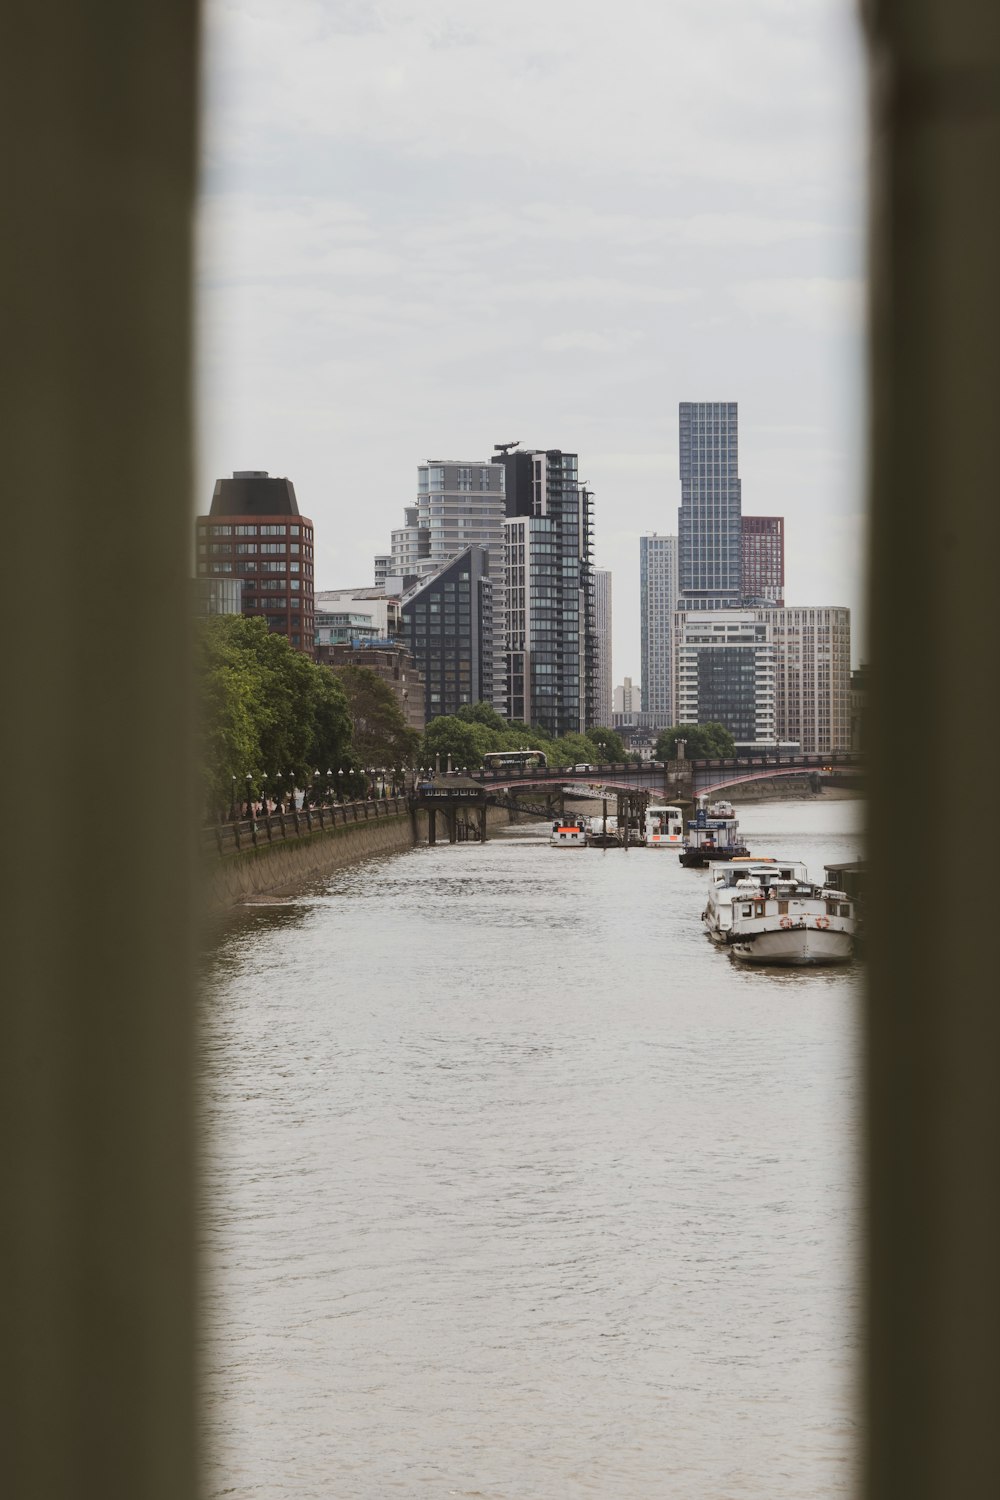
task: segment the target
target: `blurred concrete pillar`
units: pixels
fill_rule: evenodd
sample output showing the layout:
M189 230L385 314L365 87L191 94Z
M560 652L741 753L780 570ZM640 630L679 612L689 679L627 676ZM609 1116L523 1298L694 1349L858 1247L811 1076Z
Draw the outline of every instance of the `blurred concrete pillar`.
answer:
M191 500L190 361L190 221L195 168L196 5L188 0L158 6L133 0L35 5L13 0L0 24L5 70L1 94L6 155L2 279L4 557L2 607L4 1001L0 1010L0 1095L3 1111L0 1344L11 1381L3 1397L2 1488L17 1500L182 1500L195 1492L193 1212L191 770L187 644Z
M871 0L866 9L873 65L871 610L871 946L867 1016L869 1347L867 1367L867 1493L875 1500L941 1500L1000 1493L1000 1088L997 1080L1000 1034L992 880L977 872L975 855L993 849L976 816L992 804L998 725L1000 498L998 439L1000 380L1000 7L963 0Z

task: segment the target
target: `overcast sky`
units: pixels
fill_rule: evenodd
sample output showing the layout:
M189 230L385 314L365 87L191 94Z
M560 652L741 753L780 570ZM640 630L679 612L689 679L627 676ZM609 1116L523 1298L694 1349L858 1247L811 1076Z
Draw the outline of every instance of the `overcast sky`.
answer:
M203 197L199 229L199 510L206 511L215 479L238 468L260 468L293 479L302 511L317 524L317 588L371 582L372 562L415 494L417 464L429 458L485 459L496 441L575 451L596 499L596 564L613 569L615 681L639 676L638 535L676 532L678 401L738 400L744 511L787 517L786 602L859 606L862 526L864 87L855 0L261 0L206 0Z

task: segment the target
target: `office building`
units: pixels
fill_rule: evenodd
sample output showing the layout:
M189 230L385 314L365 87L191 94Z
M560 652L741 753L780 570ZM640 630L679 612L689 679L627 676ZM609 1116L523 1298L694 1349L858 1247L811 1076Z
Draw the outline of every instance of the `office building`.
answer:
M455 714L462 705L489 700L492 683L494 655L493 646L492 584L489 552L476 544L440 566L437 571L412 583L400 596L401 616L400 635L424 680L424 710L426 722L438 716Z
M850 610L844 607L763 608L753 612L757 621L767 626L775 651L775 729L778 740L799 742L803 753L821 754L852 749Z
M383 587L388 576L392 575L392 554L378 554L374 560L374 587Z
M595 623L595 595L592 564L593 495L579 480L577 455L557 450L522 450L506 444L493 460L504 469L506 561L506 694L509 717L537 725L553 736L583 731L597 722L597 649Z
M784 518L779 516L753 516L743 515L741 521L741 577L742 601L744 606L784 607Z
M284 635L295 648L312 657L314 650L314 536L312 521L300 514L293 484L286 478L273 478L265 471L235 471L232 477L216 482L209 515L196 518L196 563L198 578L238 578L242 585L242 614L264 619L272 632Z
M736 402L681 402L679 409L679 444L681 504L678 514L678 571L683 610L739 608L742 598L741 482L738 473L738 410Z
M610 727L613 712L612 641L612 576L610 570L594 568L593 572L594 586L595 671L594 721L598 725Z
M768 743L776 738L775 648L768 622L762 616L764 612L733 610L708 612L698 609L689 611L681 610L676 617L676 724L722 723L739 742Z
M404 508L404 525L391 533L391 555L375 557L376 578L424 578L436 572L443 564L472 545L483 547L488 554L496 633L492 674L487 673L485 699L501 712L506 712L506 665L503 636L504 548L504 469L499 463L480 460L431 460L417 468L417 502Z
M640 536L640 636L643 710L663 729L674 723L674 616L678 606L678 539L673 536L655 534Z

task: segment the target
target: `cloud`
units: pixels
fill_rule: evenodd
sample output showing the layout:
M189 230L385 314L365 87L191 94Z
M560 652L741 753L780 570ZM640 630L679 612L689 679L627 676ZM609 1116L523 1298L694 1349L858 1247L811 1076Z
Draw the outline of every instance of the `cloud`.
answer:
M854 0L718 0L710 8L681 0L620 0L615 9L555 0L285 0L206 0L203 193L198 232L199 501L206 501L216 476L242 466L288 473L317 525L321 584L366 578L413 488L415 465L434 450L486 454L495 436L579 450L582 471L597 491L597 555L616 569L617 670L638 676L637 532L674 529L677 503L677 401L735 396L741 404L741 460L747 509L789 513L789 576L811 589L852 599L851 543L832 545L820 569L810 544L818 521L859 513L858 402L862 316L863 106Z

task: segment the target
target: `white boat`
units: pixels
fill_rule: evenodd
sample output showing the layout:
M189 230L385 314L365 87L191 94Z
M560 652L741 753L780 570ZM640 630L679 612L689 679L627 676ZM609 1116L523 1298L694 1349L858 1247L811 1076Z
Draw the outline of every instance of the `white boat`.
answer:
M586 830L583 821L557 821L553 823L549 839L550 846L564 848L576 847L587 848Z
M809 882L804 866L797 862L739 860L709 867L712 883L705 924L716 941L725 942L734 958L746 963L802 966L848 962L854 954L855 908L845 891Z
M606 817L602 815L589 817L587 828L587 842L592 847L617 847L621 842L618 831L618 821L616 816L612 815Z
M767 889L774 880L781 879L798 882L808 880L806 868L802 862L771 859L757 859L747 856L724 861L712 861L709 865L709 885L705 909L701 915L709 935L715 943L729 944L731 937L734 901L738 884L742 881L754 882L755 888Z
M678 851L683 848L684 841L682 809L675 806L649 806L646 811L644 824L645 844L647 848L672 848Z
M696 817L688 821L688 835L684 838L680 858L681 864L690 867L702 867L714 860L748 855L740 831L735 811L728 801L718 801L706 807L704 798L699 796Z

